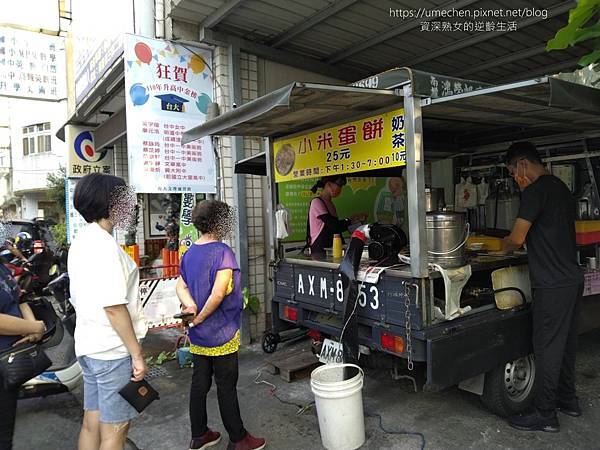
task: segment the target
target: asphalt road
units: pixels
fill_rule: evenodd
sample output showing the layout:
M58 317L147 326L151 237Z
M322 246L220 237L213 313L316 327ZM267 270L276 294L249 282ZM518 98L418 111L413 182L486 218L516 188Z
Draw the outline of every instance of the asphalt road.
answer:
M365 411L370 415L382 415L383 426L389 430L408 430L424 433L427 449L600 449L600 330L581 336L577 368L579 394L585 414L578 419L560 415L561 432L557 434L519 432L509 427L504 420L488 412L476 396L453 388L435 393L424 392L414 393L411 382L404 380L395 381L384 371L366 371L364 394ZM255 383L258 368L263 364L265 357L258 345L242 349L240 357L239 399L246 428L252 433L266 438L270 449L302 450L322 448L315 408L310 408L299 415L297 406L282 403L273 396L268 385ZM187 406L191 369L181 369L173 362L164 364L165 374L150 381L161 393L161 399L155 403L135 421L129 435L139 450L188 449L189 431ZM75 449L81 418L81 391L47 398L21 401L19 405L14 450ZM377 418L369 416L365 419L367 439L363 449L419 449L419 437L385 433L380 429ZM261 372L261 379L277 385L277 396L284 401L305 406L313 401L308 378L288 384L276 376ZM210 426L219 431L224 431L219 415L214 386L210 393L208 406ZM172 345L172 333L149 338L149 346L155 350ZM223 440L215 449L226 449L226 439Z

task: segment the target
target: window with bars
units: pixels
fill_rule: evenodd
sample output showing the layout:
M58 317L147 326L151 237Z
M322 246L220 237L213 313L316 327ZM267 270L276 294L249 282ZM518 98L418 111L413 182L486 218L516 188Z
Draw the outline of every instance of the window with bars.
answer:
M22 143L23 141L23 155L26 156L38 153L45 153L51 151L51 139L50 122L30 125L22 128L23 134Z

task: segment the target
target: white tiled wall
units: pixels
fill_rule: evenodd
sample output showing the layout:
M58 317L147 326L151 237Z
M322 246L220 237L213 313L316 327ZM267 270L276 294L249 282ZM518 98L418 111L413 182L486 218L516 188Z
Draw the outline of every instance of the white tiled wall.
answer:
M248 280L250 293L259 297L261 304L261 310L258 315L250 315L250 330L253 340L259 339L266 327L266 300L268 296L266 280L266 250L264 229L267 224L264 223L262 177L246 175L246 199L248 254ZM215 96L220 107L221 114L230 109L229 92L229 79L227 47L217 47L214 52L215 76L217 80ZM218 139L218 151L221 156L221 177L220 190L223 200L229 204L234 205L232 182L234 161L232 157L231 140L225 136ZM258 87L257 56L242 53L240 62L242 95L242 103L258 98ZM244 138L244 152L247 157L261 152L261 143L260 139Z

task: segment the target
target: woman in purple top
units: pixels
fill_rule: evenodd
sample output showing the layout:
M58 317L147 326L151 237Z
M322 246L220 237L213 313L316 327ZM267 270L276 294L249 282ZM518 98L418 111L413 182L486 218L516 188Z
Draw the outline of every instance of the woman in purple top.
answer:
M258 450L265 447L265 440L251 436L245 429L241 418L236 389L238 377L238 352L240 341L240 328L243 303L240 270L233 252L228 245L219 241L232 231L234 220L234 211L225 203L214 200L205 200L196 205L192 213L192 220L202 237L184 254L180 266L180 277L177 284L177 294L184 308L182 313L191 313L189 334L194 364L190 397L190 416L192 437L189 449L203 449L217 444L220 440L220 433L210 430L207 425L206 397L210 389L213 375L217 386L217 396L222 420L229 436L229 450Z

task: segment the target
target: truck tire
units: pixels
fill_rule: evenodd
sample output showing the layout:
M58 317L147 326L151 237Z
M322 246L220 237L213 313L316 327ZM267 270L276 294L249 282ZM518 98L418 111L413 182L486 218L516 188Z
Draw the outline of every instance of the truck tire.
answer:
M532 402L535 391L535 361L532 354L497 367L489 372L485 376L484 391L481 399L485 406L491 411L499 416L506 417L520 413L528 409Z

